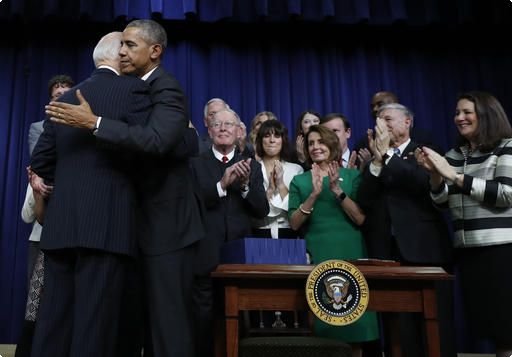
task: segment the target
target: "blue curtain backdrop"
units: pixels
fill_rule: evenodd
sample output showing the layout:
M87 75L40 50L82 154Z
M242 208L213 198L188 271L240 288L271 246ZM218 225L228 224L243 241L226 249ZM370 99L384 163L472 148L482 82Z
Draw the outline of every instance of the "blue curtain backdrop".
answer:
M473 89L487 90L496 95L511 115L512 51L507 44L493 45L495 38L508 34L512 5L509 1L451 0L231 0L136 1L2 0L0 8L0 168L0 343L14 343L19 335L25 302L26 251L30 227L21 221L20 214L27 183L25 168L28 163L27 133L31 123L42 119L48 98L46 84L53 74L68 73L78 82L86 78L92 70L92 49L99 38L108 31L121 30L129 19L153 17L166 27L169 37L169 47L164 59L164 66L177 77L187 95L191 119L201 133L205 131L202 120L204 102L213 97L224 98L248 125L257 111L268 110L275 112L293 135L296 119L303 110L311 108L323 114L334 111L346 113L353 127L352 145L373 124L369 111L369 102L373 92L384 89L396 92L403 103L416 113L415 125L435 132L438 143L445 148L450 147L454 133L452 120L457 92ZM461 323L458 327L458 351L475 352L483 348L469 339Z

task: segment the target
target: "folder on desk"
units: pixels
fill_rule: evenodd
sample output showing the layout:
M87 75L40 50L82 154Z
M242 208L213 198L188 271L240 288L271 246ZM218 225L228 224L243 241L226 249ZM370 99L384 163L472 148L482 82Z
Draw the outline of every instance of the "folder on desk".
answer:
M307 264L306 255L306 245L304 239L287 239L255 238L248 237L227 242L221 247L221 263L236 264Z

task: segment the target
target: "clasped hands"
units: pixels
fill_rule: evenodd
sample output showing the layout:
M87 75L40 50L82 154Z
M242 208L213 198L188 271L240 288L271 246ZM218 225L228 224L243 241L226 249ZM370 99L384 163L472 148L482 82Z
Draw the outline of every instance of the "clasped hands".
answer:
M226 169L222 178L220 182L222 190L225 190L235 182L239 182L240 186L245 186L249 185L250 180L251 166L251 157L237 162L227 168Z
M343 192L340 186L340 182L343 180L339 176L339 170L340 166L337 161L332 161L328 163L327 171L329 182L329 189L337 196ZM322 189L323 176L322 171L319 165L315 163L313 163L311 171L312 173L312 193L316 198L321 193Z
M389 130L384 119L378 117L376 120L375 131L375 139L373 136L374 132L372 129L368 129L367 134L370 152L373 154L373 162L378 165L382 165L383 158L386 153L390 147L390 139Z
M53 186L51 185L47 185L45 184L43 179L36 174L36 173L32 171L31 167L30 166L26 168L27 170L28 179L33 191L34 195L34 196L39 195L43 198L45 198L45 199L49 197L53 190Z
M283 177L284 177L284 170L282 164L279 160L275 160L274 163L273 168L270 172L268 176L269 186L266 192L267 199L271 199L274 194L278 193L280 188L286 188Z
M80 90L76 90L76 95L80 104L79 105L75 105L67 103L51 101L48 105L45 106L45 111L52 121L58 123L68 125L73 127L91 130L95 128L98 117L93 113L90 106L81 93Z

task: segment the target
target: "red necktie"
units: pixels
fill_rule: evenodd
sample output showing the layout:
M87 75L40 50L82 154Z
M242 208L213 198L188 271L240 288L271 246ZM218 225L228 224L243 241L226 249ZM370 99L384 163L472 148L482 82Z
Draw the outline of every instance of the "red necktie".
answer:
M222 159L222 161L225 165L229 160L227 156L223 156Z

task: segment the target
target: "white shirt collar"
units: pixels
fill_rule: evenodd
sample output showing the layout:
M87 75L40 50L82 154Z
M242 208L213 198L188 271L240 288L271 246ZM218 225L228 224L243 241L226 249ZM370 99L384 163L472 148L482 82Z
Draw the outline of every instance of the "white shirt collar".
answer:
M347 148L342 154L342 163L345 168L346 166L347 168L350 157L350 150L347 146Z
M225 156L228 158L228 162L229 161L234 157L235 151L235 146L232 151L225 155L221 153L217 150L216 150L214 146L212 144L212 150L215 157L220 161L222 161L222 157Z
M105 68L110 70L114 72L115 73L119 76L120 75L119 71L112 67L107 65L101 65L96 68L100 69Z
M410 137L409 139L398 147L398 149L400 150L400 154L401 156L404 152L406 148L409 144L411 141Z
M145 81L150 77L150 76L158 67L157 65L156 67L151 70L140 78Z

